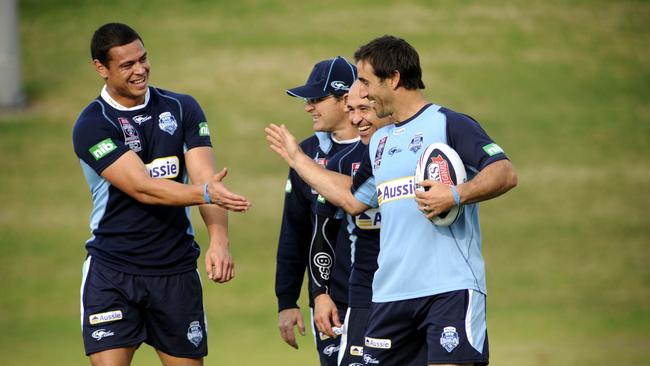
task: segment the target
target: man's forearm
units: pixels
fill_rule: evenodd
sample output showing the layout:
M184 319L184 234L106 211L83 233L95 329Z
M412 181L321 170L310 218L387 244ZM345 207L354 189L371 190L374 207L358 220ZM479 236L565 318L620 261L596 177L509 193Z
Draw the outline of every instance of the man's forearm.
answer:
M356 199L352 194L350 190L352 183L352 177L328 170L319 165L306 155L301 153L296 156L291 165L294 170L299 174L304 181L332 204L343 209L348 212L355 211L355 203Z
M488 200L496 197L508 191L517 185L517 178L515 170L510 161L503 159L495 162L487 166L475 177L466 183L462 184L458 186L458 191L462 204L468 204Z

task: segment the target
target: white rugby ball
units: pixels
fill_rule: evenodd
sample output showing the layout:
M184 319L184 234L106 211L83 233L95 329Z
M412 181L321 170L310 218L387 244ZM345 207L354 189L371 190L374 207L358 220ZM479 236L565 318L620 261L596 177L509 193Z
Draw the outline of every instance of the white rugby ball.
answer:
M425 191L425 187L420 186L420 182L431 179L449 185L458 185L467 182L467 174L463 163L457 152L449 146L443 143L433 143L426 148L421 155L416 165L414 182L416 190ZM438 226L448 226L454 223L455 221L462 212L462 207L454 206L448 211L434 217L431 221Z

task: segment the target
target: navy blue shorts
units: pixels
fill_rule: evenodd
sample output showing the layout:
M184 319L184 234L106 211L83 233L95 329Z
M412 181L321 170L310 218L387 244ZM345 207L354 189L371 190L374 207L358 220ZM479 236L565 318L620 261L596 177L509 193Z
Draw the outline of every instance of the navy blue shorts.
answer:
M364 340L370 314L370 308L348 308L345 320L345 332L341 339L341 350L339 354L339 366L359 366L364 364ZM427 360L426 349L422 348L419 353L413 356L411 361L403 366L423 366L427 365Z
M318 331L313 318L313 307L311 310L311 320L313 332L321 366L337 366L338 356L340 348L340 343L341 337L332 338L325 334ZM347 305L334 301L340 317L339 321L343 324L346 308L347 310Z
M364 360L365 364L376 364L385 366L414 364L418 356L426 351L426 361L431 364L440 363L488 365L488 344L485 314L485 295L474 290L459 290L420 298L382 303L373 303L365 339Z
M345 317L345 331L341 338L341 348L339 356L339 365L342 366L356 365L363 364L363 352L364 336L369 316L369 308L348 308Z
M131 275L110 269L89 256L83 265L83 277L81 289L81 311L82 333L86 355L110 349L137 346L144 342L159 350L176 357L189 358L200 358L207 355L207 328L202 299L202 288L198 272L192 271L174 275L158 276Z

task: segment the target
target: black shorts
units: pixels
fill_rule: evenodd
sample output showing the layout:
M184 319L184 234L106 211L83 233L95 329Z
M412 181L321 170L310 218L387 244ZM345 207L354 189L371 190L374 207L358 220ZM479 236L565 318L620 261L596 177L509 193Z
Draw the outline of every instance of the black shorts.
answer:
M412 364L425 350L428 364L442 363L487 365L488 361L488 344L485 313L485 295L474 290L459 290L420 298L382 303L372 303L364 345L364 363L369 364L376 364L384 366Z
M313 308L310 310L311 314L311 318L312 328L320 363L321 366L337 366L338 356L340 348L340 343L341 337L332 338L325 334L318 331L313 318ZM346 308L347 310L347 305L334 301L339 314L339 320L343 325Z
M202 299L202 288L198 272L194 270L176 275L154 276L131 275L110 269L89 256L83 265L83 277L81 289L81 311L82 333L86 355L110 349L134 346L138 346L143 342L172 356L186 358L200 358L207 355L207 328Z

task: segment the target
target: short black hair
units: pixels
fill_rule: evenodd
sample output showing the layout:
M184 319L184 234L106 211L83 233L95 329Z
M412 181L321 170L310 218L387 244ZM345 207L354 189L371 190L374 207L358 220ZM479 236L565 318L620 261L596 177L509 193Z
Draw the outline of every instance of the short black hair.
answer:
M399 71L400 75L400 80L398 85L411 90L425 88L422 78L422 72L418 53L409 43L402 39L391 35L385 35L374 39L359 48L354 55L355 62L363 61L368 62L372 65L375 75L382 80L393 75L394 71Z
M111 48L126 45L136 40L140 40L144 44L141 38L137 32L126 24L118 23L107 23L96 30L93 35L91 42L91 56L92 60L98 59L106 67L109 60L108 53Z

